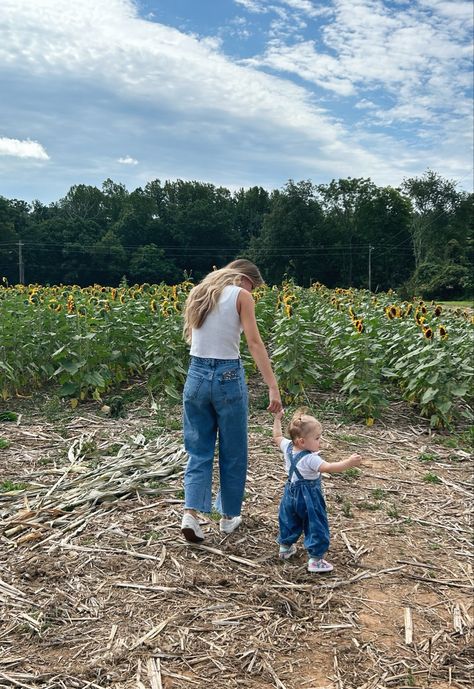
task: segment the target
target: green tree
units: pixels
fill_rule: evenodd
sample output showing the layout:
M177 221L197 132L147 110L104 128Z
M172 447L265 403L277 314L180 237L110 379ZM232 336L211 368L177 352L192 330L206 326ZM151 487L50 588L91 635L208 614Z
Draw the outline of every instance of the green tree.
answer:
M319 279L319 267L318 250L324 245L323 232L323 215L320 205L314 196L315 186L309 181L294 182L290 180L282 191L275 191L271 197L271 210L264 217L262 230L258 236L252 238L250 244L250 254L270 282L280 282L285 275L295 279L298 284L308 284L311 278Z
M134 253L130 262L129 272L131 280L140 283L146 282L155 283L164 282L169 284L173 284L182 280L182 275L179 270L173 262L165 257L165 252L154 244L151 244L138 248Z
M255 186L245 190L242 188L234 194L234 227L239 235L241 242L241 247L244 251L249 244L251 237L257 237L261 232L265 215L270 211L271 205L269 193L261 187Z
M126 253L118 238L110 228L99 241L94 244L91 250L92 262L92 269L98 277L98 282L107 285L117 285L123 275L126 271L128 262Z

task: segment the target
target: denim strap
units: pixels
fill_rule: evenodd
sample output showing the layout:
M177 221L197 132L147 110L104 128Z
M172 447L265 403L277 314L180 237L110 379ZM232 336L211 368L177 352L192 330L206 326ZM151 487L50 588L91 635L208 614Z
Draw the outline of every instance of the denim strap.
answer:
M299 452L295 455L293 455L293 443L290 443L287 449L287 455L290 462L290 466L288 480L290 483L294 472L299 480L304 480L303 476L302 476L297 467L297 464L302 457L308 454L311 454L311 452L307 450L303 450Z

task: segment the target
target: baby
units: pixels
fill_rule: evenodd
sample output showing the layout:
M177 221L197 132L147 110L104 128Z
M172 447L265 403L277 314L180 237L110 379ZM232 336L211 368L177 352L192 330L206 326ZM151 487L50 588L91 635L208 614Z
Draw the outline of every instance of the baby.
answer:
M309 555L308 571L322 573L332 571L334 566L324 559L330 543L328 522L325 502L321 484L321 473L339 473L351 467L360 466L362 459L360 455L354 453L346 460L330 463L323 460L319 455L322 425L303 409L295 412L288 426L288 430L291 440L284 437L282 433L281 422L283 411L276 413L274 417L273 440L283 453L285 458L285 466L288 476L279 510L279 557L286 560L296 553L296 542L304 531L304 545Z

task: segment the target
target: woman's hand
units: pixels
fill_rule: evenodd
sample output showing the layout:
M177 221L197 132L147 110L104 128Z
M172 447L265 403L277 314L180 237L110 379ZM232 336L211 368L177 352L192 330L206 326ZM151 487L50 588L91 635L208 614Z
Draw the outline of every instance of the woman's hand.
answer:
M282 411L283 407L279 390L277 388L269 387L269 404L267 410L275 414Z

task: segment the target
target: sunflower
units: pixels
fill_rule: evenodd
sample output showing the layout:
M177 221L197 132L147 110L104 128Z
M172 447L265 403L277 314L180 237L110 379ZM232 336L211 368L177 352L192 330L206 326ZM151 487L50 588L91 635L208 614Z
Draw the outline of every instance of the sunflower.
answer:
M70 314L74 313L75 307L75 302L73 297L72 296L70 294L67 300L67 305L66 303L68 313Z
M391 317L394 318L398 317L400 315L396 306L392 305L390 308Z
M431 340L433 339L434 334L431 328L429 327L423 327L423 334L426 339Z
M157 310L157 306L155 298L150 301L150 308L152 312L156 312Z
M363 322L360 318L359 320L356 320L355 325L356 328L359 333L365 332L364 331L364 327Z
M439 317L441 315L442 311L442 307L439 305L437 305L434 311L434 315L437 317Z
M447 339L448 335L446 328L444 325L440 325L439 328L439 334L442 340L443 338L443 340Z
M422 305L421 308L421 312L424 316L425 315L427 314L427 310L426 306Z

